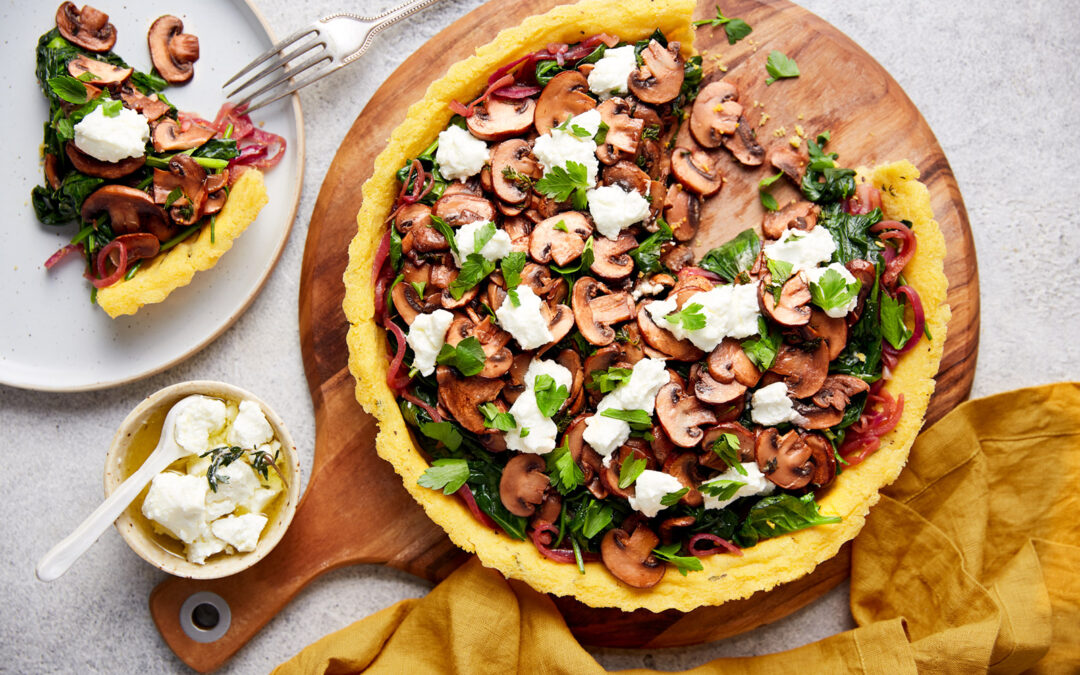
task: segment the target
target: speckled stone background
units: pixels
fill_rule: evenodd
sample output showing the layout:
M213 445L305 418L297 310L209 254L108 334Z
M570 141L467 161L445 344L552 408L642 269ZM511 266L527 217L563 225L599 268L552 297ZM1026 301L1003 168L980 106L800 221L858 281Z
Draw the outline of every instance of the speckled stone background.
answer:
M360 63L302 92L307 140L307 160L302 199L290 242L261 296L228 332L186 363L145 381L104 393L46 394L0 387L0 423L5 445L0 473L0 582L5 610L0 615L0 671L17 673L188 672L162 641L150 619L146 597L163 576L135 556L112 529L61 579L49 585L35 580L34 562L100 502L103 456L117 424L144 396L168 384L195 378L223 379L261 394L287 421L303 454L305 476L311 465L314 419L301 364L296 313L300 268L308 221L320 186L338 144L369 97L400 62L442 28L480 4L482 0L447 0L384 33ZM1071 0L1030 3L866 0L856 3L805 0L801 3L847 33L890 71L925 115L950 160L966 202L975 239L982 284L981 350L973 397L1080 376L1080 294L1076 279L1080 225L1075 196L1077 140L1080 136L1080 70L1073 61L1080 32L1080 12ZM424 596L430 585L403 573L375 566L359 566L328 573L306 589L221 671L229 673L263 673L318 638L404 598ZM650 651L596 650L596 657L609 670L645 666L668 670L685 669L716 658L782 651L852 627L844 586L789 618L742 636L694 648ZM393 0L254 0L279 36L336 10L374 13L392 6Z

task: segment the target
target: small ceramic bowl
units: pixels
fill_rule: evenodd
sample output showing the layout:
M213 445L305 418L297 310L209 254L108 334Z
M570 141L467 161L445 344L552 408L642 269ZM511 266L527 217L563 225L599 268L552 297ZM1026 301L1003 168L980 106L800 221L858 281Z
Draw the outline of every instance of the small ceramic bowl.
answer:
M278 463L287 484L284 495L272 504L268 514L270 518L259 539L255 550L247 553L218 554L209 558L202 565L189 562L184 556L182 543L154 531L152 524L140 511L148 486L115 522L118 531L135 553L158 568L175 576L199 579L221 578L247 569L267 555L281 539L293 518L300 496L300 468L297 450L282 420L265 402L243 389L221 382L205 380L183 382L161 389L140 403L125 419L114 437L106 459L104 485L106 498L137 469L157 444L164 416L175 403L189 395L199 394L235 402L251 399L260 406L282 447L282 456Z

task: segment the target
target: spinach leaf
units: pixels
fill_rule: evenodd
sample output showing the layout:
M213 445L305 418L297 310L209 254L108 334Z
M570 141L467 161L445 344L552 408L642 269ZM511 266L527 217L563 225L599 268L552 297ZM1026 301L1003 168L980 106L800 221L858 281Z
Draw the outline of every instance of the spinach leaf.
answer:
M467 483L480 510L484 512L510 536L519 540L524 540L528 521L525 517L516 516L510 513L503 504L500 497L499 486L501 475L501 469L494 464L478 460L469 461L470 476Z
M876 245L877 238L870 232L870 228L882 220L882 212L876 209L866 214L851 214L844 212L840 202L823 206L818 224L826 228L836 244L836 250L831 261L845 264L856 259L862 259L876 264L881 261L880 249Z
M865 302L863 312L858 322L850 328L848 342L844 350L830 365L830 372L852 375L871 383L880 378L879 368L881 360L883 335L880 318L880 287L877 279Z
M46 186L38 186L32 189L32 203L37 217L40 222L47 225L62 225L80 219L81 205L91 193L104 183L103 179L86 175L72 170L64 178L59 189L54 191Z
M900 301L899 296L895 298L885 291L881 296L881 325L884 338L896 349L902 349L913 335L912 331L904 322L905 305Z
M645 275L649 275L661 269L660 257L663 243L673 240L673 231L662 217L658 217L656 222L660 228L648 237L629 253L635 262L638 270Z
M239 156L240 153L238 149L236 140L232 139L211 139L194 150L190 155L194 157L199 157L228 160Z
M759 333L758 337L747 339L742 344L743 351L759 370L765 371L770 368L778 352L782 339L782 335L779 329L766 323L763 317L758 318Z
M839 523L842 519L835 516L827 517L820 514L812 492L799 497L787 494L782 494L766 497L751 507L736 536L736 543L743 548L755 545L761 540L819 525Z
M752 228L739 233L736 237L722 245L709 251L697 265L702 268L720 275L726 282L733 283L744 272L752 267L761 249L761 242Z
M806 198L817 203L824 203L841 201L851 196L855 192L854 170L836 167L835 161L838 157L837 153L826 154L822 148L829 139L829 132L818 135L817 140L807 139L809 162L801 184L801 189Z

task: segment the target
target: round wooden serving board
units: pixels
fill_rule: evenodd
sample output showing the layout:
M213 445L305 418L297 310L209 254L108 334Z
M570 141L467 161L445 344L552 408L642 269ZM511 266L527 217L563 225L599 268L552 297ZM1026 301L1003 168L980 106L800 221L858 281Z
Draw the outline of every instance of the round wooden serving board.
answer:
M152 615L169 646L190 666L204 672L219 667L318 574L355 563L383 563L438 582L467 559L409 496L389 464L378 458L373 448L374 424L354 400L354 382L347 368L346 323L341 307L348 245L355 232L362 186L391 133L429 84L501 30L561 3L556 0L493 1L455 22L410 56L374 94L342 143L324 181L309 228L301 278L300 319L302 351L316 415L316 453L310 482L290 530L272 553L252 569L221 581L196 581L172 578L159 585L149 598ZM927 423L932 423L967 396L973 376L979 328L979 294L974 248L965 210L951 169L926 121L888 73L852 41L819 18L785 0L727 0L725 14L745 19L753 28L751 37L729 47L722 28L702 27L697 34L697 49L705 54L706 82L725 76L738 80L744 106L760 100L771 121L757 130L764 145L777 141L772 132L784 125L789 136L799 124L809 136L829 129L842 164L868 165L907 157L920 169L948 247L946 262L952 319ZM851 548L845 545L840 554L804 578L742 601L683 613L591 609L569 598L554 599L575 634L584 644L648 648L692 644L734 635L790 614L847 578ZM708 201L696 247L701 253L762 219L755 183L768 172L762 167L750 172L734 165L723 168L728 181L719 196ZM204 644L191 639L179 628L180 607L192 592L213 591L230 604L232 625L220 639ZM803 76L764 87L765 59L774 48L797 60ZM703 0L696 11L699 17L713 16L714 2ZM785 185L776 194L782 201L795 193Z

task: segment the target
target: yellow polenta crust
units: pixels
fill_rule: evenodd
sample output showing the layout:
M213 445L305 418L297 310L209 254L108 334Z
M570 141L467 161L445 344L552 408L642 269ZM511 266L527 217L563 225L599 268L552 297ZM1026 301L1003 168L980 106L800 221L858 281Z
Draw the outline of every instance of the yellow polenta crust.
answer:
M110 317L133 314L144 305L161 302L174 290L190 283L196 272L212 268L221 256L232 247L233 243L255 219L268 200L262 173L256 170L247 170L232 187L225 205L215 221L214 242L210 242L211 228L205 225L196 236L183 241L167 252L154 258L150 264L141 268L133 278L99 290L96 301Z
M484 565L530 584L539 591L574 597L593 607L684 611L741 598L807 574L859 532L880 488L896 479L906 461L909 448L921 426L944 345L949 309L945 303L947 285L943 270L944 240L930 210L929 194L911 163L899 162L862 173L885 187L884 202L888 217L911 219L918 237L918 251L904 275L921 293L933 342L925 339L902 360L887 389L905 395L905 410L899 426L883 439L882 448L860 466L843 473L821 503L823 514L843 516L840 524L818 527L764 541L739 556L719 555L703 559L704 571L681 576L670 569L660 584L649 590L632 589L614 578L601 563L587 563L587 574L580 575L575 565L556 563L543 557L530 541L517 541L481 526L457 498L417 486L417 481L428 465L414 445L386 379L387 361L384 332L373 320L372 263L385 229L384 223L398 191L394 174L406 159L420 153L447 124L452 113L446 107L451 99L472 100L482 89L488 75L499 66L554 41L569 43L598 32L614 33L625 40L639 40L657 27L689 48L692 38L689 22L695 3L689 0L627 0L621 3L589 0L526 19L520 26L504 31L472 57L453 66L445 77L431 84L423 100L411 107L405 121L393 132L387 147L376 159L374 173L363 187L363 204L358 216L358 233L350 245L344 309L348 322L349 367L356 380L356 398L379 421L376 452L394 466L412 496L460 548L476 553Z

